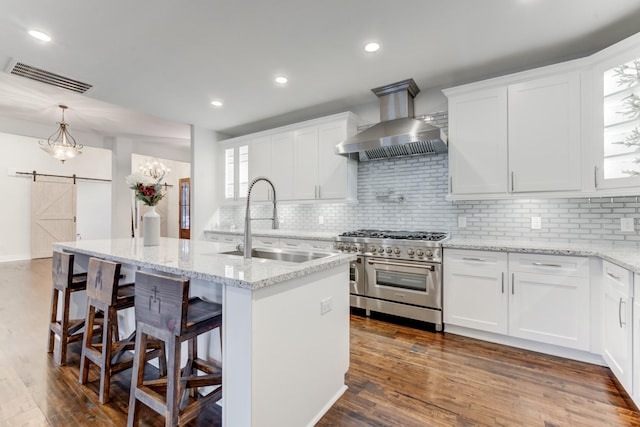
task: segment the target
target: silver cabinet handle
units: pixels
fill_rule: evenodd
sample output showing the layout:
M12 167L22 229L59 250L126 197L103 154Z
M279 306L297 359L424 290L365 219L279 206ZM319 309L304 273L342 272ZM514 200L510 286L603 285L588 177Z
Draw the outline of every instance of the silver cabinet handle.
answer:
M538 262L536 262L531 263L535 266L549 267L560 268L563 266L559 264L542 263Z
M512 286L512 295L516 294L515 293L515 273L512 273L512 278L511 282Z
M608 276L617 280L618 280L622 279L618 276L614 274L609 272L610 271L606 271L606 273Z
M621 296L619 299L619 325L621 329L623 326L621 311L622 303L623 303L623 299Z
M453 193L453 178L454 177L450 176L450 193Z
M504 272L501 272L501 291L503 295L504 293Z
M322 186L318 185L318 197L316 198L320 199L322 198L321 193L321 187Z
M594 166L594 185L596 189L598 186L598 179L597 181L598 173L598 165Z
M463 257L462 260L469 261L486 262L486 260L481 258L469 257Z
M318 186L316 185L314 185L314 198L317 199L318 199Z
M514 189L514 173L515 172L511 171L511 190L513 193Z

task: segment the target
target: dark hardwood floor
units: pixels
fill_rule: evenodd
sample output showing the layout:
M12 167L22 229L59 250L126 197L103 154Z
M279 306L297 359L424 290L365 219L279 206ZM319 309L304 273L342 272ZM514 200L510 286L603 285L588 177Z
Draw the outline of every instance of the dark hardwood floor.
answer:
M347 379L348 390L317 425L321 427L416 426L640 426L640 414L625 393L619 389L609 369L443 333L422 330L413 326L357 315L351 316L351 364ZM115 375L109 404L101 405L97 402L97 383L81 386L77 382L79 343L70 344L70 365L58 368L45 350L51 286L50 259L32 261L0 263L0 426L122 426L126 424L130 372ZM220 426L220 410L213 407L189 426ZM142 426L163 426L164 419L145 409Z

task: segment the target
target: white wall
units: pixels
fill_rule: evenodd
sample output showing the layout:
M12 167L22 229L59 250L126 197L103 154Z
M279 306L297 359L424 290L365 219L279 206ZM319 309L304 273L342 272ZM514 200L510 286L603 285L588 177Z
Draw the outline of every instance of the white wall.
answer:
M39 173L58 175L76 175L80 177L111 179L111 152L102 148L85 147L80 156L63 164L39 148L38 139L0 132L0 152L5 153L0 159L0 178L1 198L3 205L0 226L0 261L30 259L31 233L31 178L27 176L19 176L14 172L31 172L35 170ZM108 182L97 182L77 180L77 233L84 238L101 238L110 236L111 186Z
M191 239L196 240L203 238L203 230L213 228L213 224L219 224L219 208L221 203L223 186L218 180L223 174L222 148L218 142L219 136L216 132L192 125L191 130L191 214Z

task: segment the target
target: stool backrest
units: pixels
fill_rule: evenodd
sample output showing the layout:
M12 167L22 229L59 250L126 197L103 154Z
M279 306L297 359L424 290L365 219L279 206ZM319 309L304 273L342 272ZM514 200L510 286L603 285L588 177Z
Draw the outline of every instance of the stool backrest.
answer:
M53 284L56 288L63 289L71 286L73 277L74 255L57 251L53 251L52 260L52 276Z
M120 276L121 264L95 258L90 258L87 273L87 296L95 300L111 305L115 304L117 298L118 284Z
M189 293L189 279L176 278L138 271L136 275L135 296L135 312L136 322L143 322L159 329L167 331L177 336L181 335L186 330Z

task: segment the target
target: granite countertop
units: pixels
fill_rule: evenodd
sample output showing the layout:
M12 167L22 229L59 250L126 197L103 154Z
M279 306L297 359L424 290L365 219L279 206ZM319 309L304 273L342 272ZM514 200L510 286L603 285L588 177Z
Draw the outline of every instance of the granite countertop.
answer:
M341 232L317 232L301 230L265 229L255 229L252 227L252 237L260 236L258 237L279 237L312 240L333 241ZM220 234L224 234L240 236L244 235L243 229L237 229L233 230L227 229L214 229L210 230L204 230L205 234L211 233Z
M468 249L530 253L557 255L584 256L595 256L640 274L640 247L628 244L618 244L620 245L601 243L568 243L500 240L485 239L479 240L460 238L451 238L443 243L444 248Z
M191 278L195 278L247 289L254 290L348 263L355 259L355 255L334 253L327 257L302 263L288 262L254 258L246 261L240 256L226 255L219 253L236 249L233 245L204 241L185 240L170 238L161 238L160 246L144 246L141 238L127 238L123 239L84 240L54 243L54 248L91 256L99 257L127 264Z

